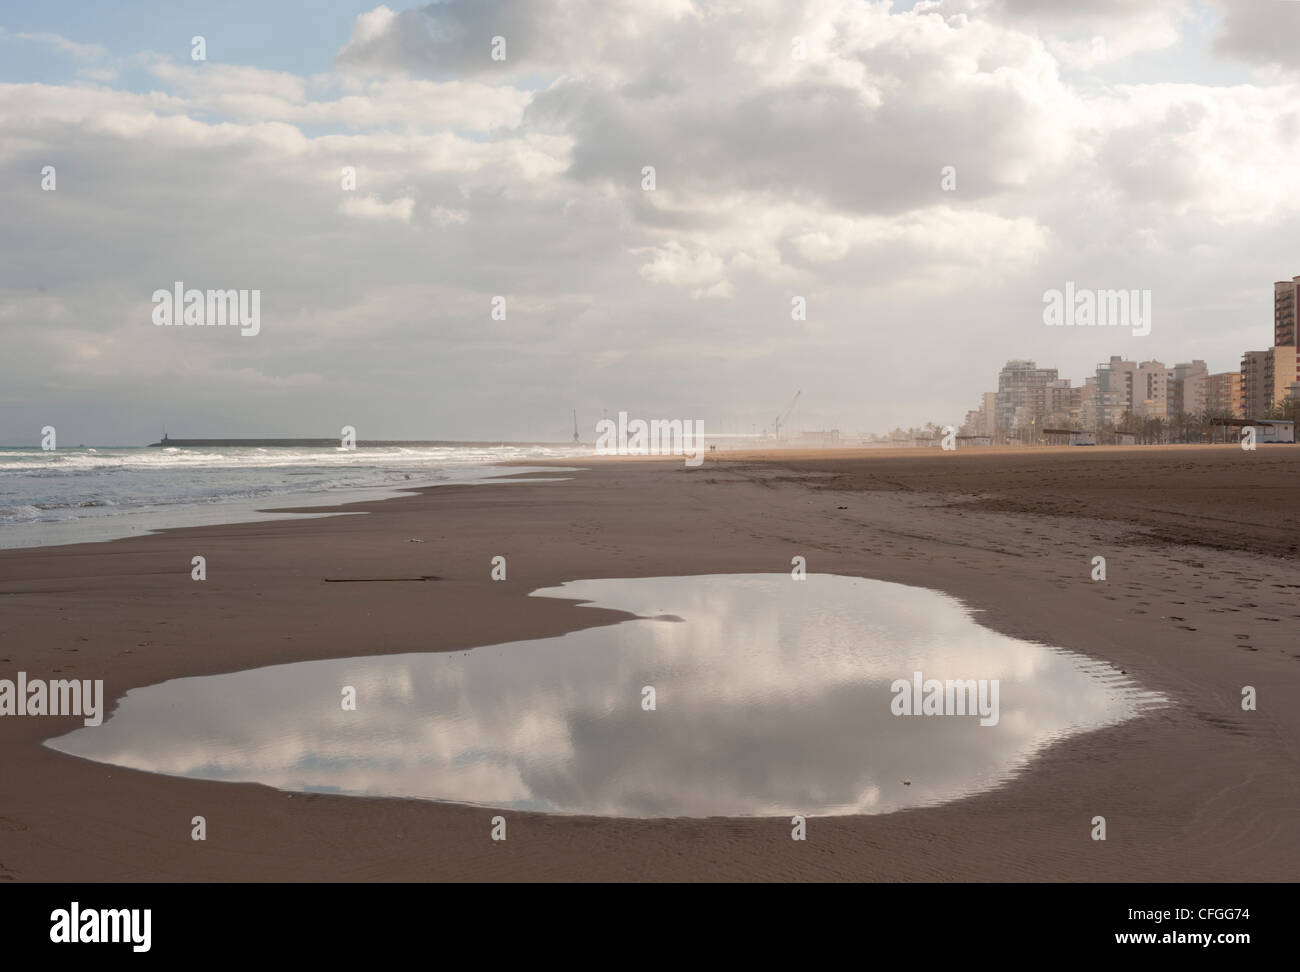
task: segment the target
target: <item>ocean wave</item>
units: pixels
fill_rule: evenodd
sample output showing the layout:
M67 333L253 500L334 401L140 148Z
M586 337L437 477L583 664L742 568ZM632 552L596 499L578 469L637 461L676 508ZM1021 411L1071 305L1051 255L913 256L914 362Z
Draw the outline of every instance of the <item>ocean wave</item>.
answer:
M245 448L224 450L175 448L68 450L0 449L0 523L16 524L113 517L134 513L166 513L167 521L185 522L184 507L207 510L225 503L256 503L273 508L281 497L298 495L318 497L334 491L409 488L484 477L492 464L516 459L572 457L574 449L511 447L391 447L346 451L317 448L285 449Z

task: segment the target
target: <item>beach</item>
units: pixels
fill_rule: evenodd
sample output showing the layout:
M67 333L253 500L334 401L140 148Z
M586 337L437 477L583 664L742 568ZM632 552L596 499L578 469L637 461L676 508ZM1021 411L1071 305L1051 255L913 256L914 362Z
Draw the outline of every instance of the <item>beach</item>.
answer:
M811 817L805 841L791 841L789 818L613 819L509 812L509 840L490 840L491 809L413 800L280 792L263 786L170 778L77 759L40 744L81 724L75 717L0 718L0 881L522 881L585 880L1071 881L1283 881L1300 877L1300 715L1291 701L1300 696L1300 526L1294 515L1300 451L1284 445L1249 452L1230 446L1073 449L778 451L710 454L698 469L680 459L557 459L577 471L522 475L509 484L446 485L338 508L363 515L203 526L99 543L0 551L0 672L104 680L106 701L164 680L315 659L465 649L615 623L626 615L527 594L575 579L790 571L793 557L805 557L808 571L867 577L941 590L962 600L990 629L1108 661L1172 703L1140 718L1054 744L1005 786L940 806L872 816ZM420 582L327 583L324 578L431 578ZM492 557L508 557L508 579L491 580ZM191 581L191 559L206 557L207 581ZM193 816L206 817L207 840L190 840ZM1241 709L1244 686L1258 691L1258 709ZM1107 819L1106 841L1090 837L1097 815ZM1090 577L1096 556L1106 558L1106 581Z

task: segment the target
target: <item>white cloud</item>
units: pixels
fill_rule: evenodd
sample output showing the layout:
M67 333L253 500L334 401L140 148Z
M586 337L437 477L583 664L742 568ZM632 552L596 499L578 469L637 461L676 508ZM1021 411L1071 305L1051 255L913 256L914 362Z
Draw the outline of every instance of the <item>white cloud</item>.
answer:
M468 219L468 213L463 210L449 208L438 205L431 208L430 213L435 222L442 226L463 225Z
M652 260L640 268L640 275L647 280L690 289L692 298L730 296L732 291L724 276L725 264L718 256L705 250L692 250L673 240L660 247L647 248Z
M108 51L101 45L74 42L58 34L47 32L11 32L0 26L0 40L10 39L41 44L57 52L83 61L96 60L105 57Z
M409 223L414 209L415 202L413 198L403 197L392 200L386 203L372 195L358 197L348 196L340 203L340 211L348 215L364 219Z
M1148 352L1226 366L1241 355L1234 328L1256 312L1264 341L1270 281L1296 272L1285 256L1300 208L1300 87L1285 71L1237 86L1179 80L1138 84L1078 75L1162 46L1188 19L1184 3L1084 3L1067 16L1028 2L938 1L901 14L883 0L523 3L447 2L408 12L379 7L357 18L336 72L309 77L251 66L144 59L157 91L114 90L107 72L84 84L0 84L0 289L6 353L0 372L13 401L45 401L45 374L74 364L90 392L130 391L160 369L186 378L176 398L232 399L251 428L271 409L287 410L276 428L317 428L334 395L349 395L394 437L423 434L451 414L466 424L448 435L550 434L540 415L615 405L623 395L678 415L684 408L770 411L774 385L815 386L826 416L847 429L960 417L1005 358L1037 356L1077 377L1118 348L1049 342L1040 321L1042 290L1070 279L1165 290L1169 343ZM140 310L150 291L181 277L197 286L261 287L263 334L239 344L159 334ZM924 389L892 362L924 357L948 381ZM0 440L33 423L26 405L0 418ZM790 328L790 295L809 296L807 328ZM488 299L509 295L509 321L490 320ZM39 169L58 167L58 192L40 192ZM492 34L507 36L508 62L490 61ZM1092 36L1105 36L1107 64L1090 63ZM357 192L340 190L341 167L357 168ZM292 377L305 390L300 400L274 398ZM642 166L656 166L657 190L641 191ZM794 35L807 38L808 60L790 57ZM957 191L943 191L941 169L956 167Z

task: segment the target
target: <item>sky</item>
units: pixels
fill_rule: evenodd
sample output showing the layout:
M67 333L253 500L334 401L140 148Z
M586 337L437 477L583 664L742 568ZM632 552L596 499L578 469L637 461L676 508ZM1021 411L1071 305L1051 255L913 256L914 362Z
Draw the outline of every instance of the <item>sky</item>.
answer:
M29 4L0 1L0 444L34 445L51 424L62 443L145 444L160 436L332 436L351 424L360 438L568 439L576 416L587 441L602 415L703 421L707 432L761 432L802 391L790 428L853 433L962 421L1008 359L1032 359L1079 383L1112 355L1235 370L1243 353L1272 343L1272 282L1299 275L1300 4L1281 0L745 0L451 0L403 8L328 0ZM1044 295L1071 282L1078 288L1150 290L1151 329L1045 327ZM181 281L185 288L260 291L259 328L156 326L154 294Z

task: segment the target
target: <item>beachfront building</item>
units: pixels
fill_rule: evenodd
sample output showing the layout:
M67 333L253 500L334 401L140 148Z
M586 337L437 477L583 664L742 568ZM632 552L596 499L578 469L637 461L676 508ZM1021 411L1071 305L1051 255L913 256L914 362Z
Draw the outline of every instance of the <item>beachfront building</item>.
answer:
M1246 351L1241 360L1241 371L1243 378L1243 418L1247 416L1256 417L1265 413L1268 408L1268 397L1264 389L1264 378L1266 351Z
M1289 281L1282 281L1274 283L1274 346L1295 347L1297 343L1297 289L1300 285L1300 277L1296 277Z
M1281 404L1289 395L1290 388L1300 377L1300 350L1293 346L1276 346L1271 349L1266 361L1264 381L1266 386L1271 390L1270 407Z
M980 410L983 416L984 425L979 433L992 437L997 433L996 415L996 392L987 392L982 394Z
M1100 424L1109 423L1116 425L1121 423L1125 414L1132 411L1135 381L1138 366L1136 362L1124 360L1118 356L1112 356L1109 361L1098 365L1096 371L1096 382L1095 423Z
M1099 424L1097 379L1094 375L1084 379L1084 383L1079 390L1080 405L1079 403L1080 425L1083 429L1095 430Z
M1141 418L1167 419L1171 413L1169 391L1173 378L1173 371L1165 366L1162 362L1152 360L1140 363L1134 376L1132 412Z
M1166 419L1177 410L1177 405L1170 398L1175 372L1161 362L1152 360L1139 363L1112 356L1109 361L1098 365L1095 378L1096 397L1087 412L1094 425L1107 422L1118 426L1129 412L1143 418Z
M1046 417L1048 425L1057 426L1076 426L1081 420L1081 398L1082 388L1072 386L1070 379L1059 379L1049 383L1046 390Z
M1295 442L1294 433L1294 420L1256 420L1257 434L1257 442L1262 443L1286 443L1291 444Z
M1298 294L1300 287L1300 277L1296 277L1289 281L1282 281L1274 284L1274 347L1297 348L1298 340L1300 305ZM1295 373L1284 383L1289 386L1292 382L1300 381L1300 357L1295 364Z
M1286 398L1291 385L1297 381L1297 348L1293 346L1275 346L1265 351L1248 351L1243 356L1241 366L1243 381L1244 406L1247 418L1261 418L1274 406Z
M984 393L981 397L979 408L968 411L960 431L963 436L972 437L994 437L996 430L996 393Z
M1047 388L1050 383L1058 380L1058 371L1054 368L1039 369L1033 360L1011 360L1006 363L999 374L998 389L995 400L995 421L998 430L1009 432L1041 428L1047 413Z
M1245 418L1243 373L1239 372L1225 372L1209 375L1206 381L1206 399L1204 412L1216 417Z
M1169 390L1169 411L1171 415L1180 413L1197 417L1206 411L1209 373L1205 362L1199 359L1188 363L1176 363L1173 369L1171 386Z

